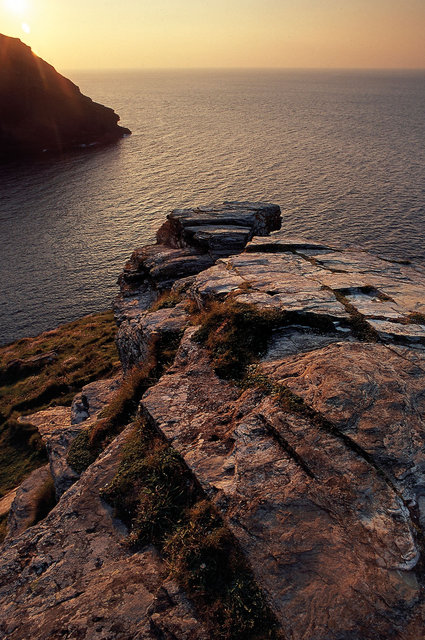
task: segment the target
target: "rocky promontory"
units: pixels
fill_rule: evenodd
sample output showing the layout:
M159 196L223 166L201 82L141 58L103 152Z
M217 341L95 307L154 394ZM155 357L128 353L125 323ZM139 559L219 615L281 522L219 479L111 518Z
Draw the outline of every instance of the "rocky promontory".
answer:
M0 159L5 160L18 156L38 155L44 153L60 153L64 151L114 142L131 132L127 129L118 125L119 117L113 110L96 103L82 94L77 86L60 74L49 64L34 54L31 49L19 40L0 34Z
M27 494L19 489L11 509L9 534L0 552L0 638L162 639L417 640L425 635L425 271L422 266L392 261L361 250L288 235L281 227L280 207L263 203L228 202L223 205L173 211L159 231L156 244L135 250L120 277L120 293L116 301L117 343L125 375L119 389L117 379L84 388L69 411L52 408L30 417L47 443L58 503L45 519L24 531L17 521Z

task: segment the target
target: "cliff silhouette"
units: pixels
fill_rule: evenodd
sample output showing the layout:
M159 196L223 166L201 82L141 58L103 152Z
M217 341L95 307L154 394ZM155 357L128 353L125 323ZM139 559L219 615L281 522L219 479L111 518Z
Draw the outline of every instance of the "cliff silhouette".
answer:
M112 109L94 102L88 97L82 94L77 86L59 73L49 64L34 54L29 47L17 39L0 34L0 156L2 160L17 156L36 155L44 153L59 153L81 147L109 144L132 132L118 125L119 117Z

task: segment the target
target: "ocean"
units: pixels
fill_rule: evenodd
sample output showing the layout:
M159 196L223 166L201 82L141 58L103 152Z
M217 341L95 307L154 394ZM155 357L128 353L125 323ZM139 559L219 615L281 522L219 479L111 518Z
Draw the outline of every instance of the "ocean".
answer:
M0 344L35 334L81 316L110 307L117 290L116 278L133 249L154 240L155 231L172 208L236 200L261 200L280 204L283 216L282 228L289 233L357 245L391 258L425 261L425 72L379 71L185 71L70 72L66 73L91 98L113 108L134 134L114 146L56 159L46 158L0 166Z

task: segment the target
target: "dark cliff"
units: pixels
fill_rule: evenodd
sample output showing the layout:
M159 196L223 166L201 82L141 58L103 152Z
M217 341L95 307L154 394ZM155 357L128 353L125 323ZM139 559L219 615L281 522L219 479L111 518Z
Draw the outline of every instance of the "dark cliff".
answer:
M85 145L102 145L115 141L132 132L118 125L119 117L113 110L96 103L82 94L77 86L60 74L50 65L33 53L30 48L18 39L8 37L0 34L0 158L4 160L12 156L35 155L45 152L58 153Z

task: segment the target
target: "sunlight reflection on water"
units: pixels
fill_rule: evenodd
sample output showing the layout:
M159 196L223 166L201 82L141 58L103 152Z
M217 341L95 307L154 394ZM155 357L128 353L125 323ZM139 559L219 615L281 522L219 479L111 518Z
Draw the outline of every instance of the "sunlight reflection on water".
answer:
M15 164L0 168L0 264L2 279L0 306L0 343L35 333L87 313L108 307L117 290L116 278L131 250L151 240L167 212L174 207L237 199L265 200L282 205L283 229L293 233L358 244L393 257L425 259L425 130L423 120L425 77L424 73L262 72L145 72L68 74L91 98L113 107L121 116L123 125L131 128L134 134L113 147L53 160Z

